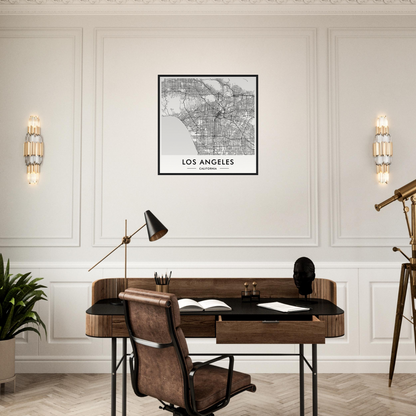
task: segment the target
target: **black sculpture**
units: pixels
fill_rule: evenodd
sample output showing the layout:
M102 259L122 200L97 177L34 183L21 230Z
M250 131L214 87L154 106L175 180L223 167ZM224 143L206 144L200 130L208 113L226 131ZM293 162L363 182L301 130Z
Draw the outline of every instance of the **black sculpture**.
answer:
M302 257L295 261L294 268L294 272L293 276L295 284L298 289L300 294L305 296L312 293L312 282L315 278L315 267L313 262L309 258L305 257Z

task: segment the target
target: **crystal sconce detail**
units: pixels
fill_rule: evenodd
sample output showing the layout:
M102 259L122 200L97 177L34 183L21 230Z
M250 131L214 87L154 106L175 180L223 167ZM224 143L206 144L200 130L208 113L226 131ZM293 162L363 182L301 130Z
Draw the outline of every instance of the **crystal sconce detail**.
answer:
M376 132L375 138L373 144L373 156L375 160L377 171L377 175L379 183L385 183L387 184L389 180L390 166L393 153L393 144L389 132L388 121L386 116L382 116L377 119Z
M25 138L24 149L24 153L25 161L27 168L27 177L29 184L37 184L39 179L40 169L40 164L42 163L43 159L44 150L43 145L43 139L40 133L40 121L39 117L35 116L30 116L29 119L26 137Z

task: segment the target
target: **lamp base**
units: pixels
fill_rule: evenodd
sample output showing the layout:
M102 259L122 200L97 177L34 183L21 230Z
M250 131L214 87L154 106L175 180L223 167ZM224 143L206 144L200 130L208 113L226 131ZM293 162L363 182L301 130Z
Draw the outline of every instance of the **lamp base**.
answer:
M118 306L122 306L123 305L123 301L121 299L117 298L112 298L107 300L109 304Z

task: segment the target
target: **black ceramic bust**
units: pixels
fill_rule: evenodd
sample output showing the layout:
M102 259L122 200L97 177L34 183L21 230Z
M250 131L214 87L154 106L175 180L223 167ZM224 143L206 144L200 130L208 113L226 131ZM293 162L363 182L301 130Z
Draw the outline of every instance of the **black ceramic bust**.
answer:
M295 284L298 289L300 294L305 296L312 293L312 283L315 278L315 267L313 262L309 258L305 257L302 257L295 261L294 268L294 272L293 276Z

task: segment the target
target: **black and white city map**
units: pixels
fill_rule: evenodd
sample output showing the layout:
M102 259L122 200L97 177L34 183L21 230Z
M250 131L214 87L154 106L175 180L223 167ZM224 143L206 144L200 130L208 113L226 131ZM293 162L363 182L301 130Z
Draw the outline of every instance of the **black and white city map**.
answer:
M257 150L258 144L257 131L258 75L206 76L165 76L159 75L159 174L257 174Z

